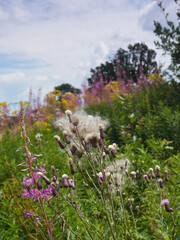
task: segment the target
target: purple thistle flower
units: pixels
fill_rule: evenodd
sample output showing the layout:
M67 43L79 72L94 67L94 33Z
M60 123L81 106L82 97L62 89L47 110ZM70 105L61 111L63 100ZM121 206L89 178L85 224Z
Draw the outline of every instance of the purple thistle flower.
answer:
M150 181L147 175L142 176L145 178L147 183L150 183Z
M169 200L168 199L164 199L161 201L161 205L164 206L165 206L165 210L168 212L171 212L173 209L169 207Z
M151 177L154 178L155 178L155 176L152 168L149 169L149 170L151 174Z
M169 204L169 200L167 199L163 199L161 202L162 207L164 205L168 205Z
M162 188L163 188L163 180L162 179L158 179L159 187Z

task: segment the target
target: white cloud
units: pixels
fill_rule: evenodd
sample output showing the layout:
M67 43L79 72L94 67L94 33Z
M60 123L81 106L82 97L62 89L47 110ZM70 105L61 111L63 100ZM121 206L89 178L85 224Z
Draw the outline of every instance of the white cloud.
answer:
M17 72L13 73L5 74L0 74L0 83L19 83L25 80L25 74L22 72Z
M70 83L78 87L80 87L85 78L89 75L90 69L109 59L108 56L116 53L117 49L122 48L126 48L128 44L132 44L136 42L142 41L153 47L154 33L151 31L146 31L153 26L148 25L148 21L152 21L154 15L150 16L154 8L151 0L146 1L140 0L75 0L68 0L38 0L34 1L16 0L0 0L0 18L1 22L0 33L0 53L12 55L14 59L27 60L34 60L40 67L28 69L19 67L6 70L6 74L0 74L0 81L7 84L16 83L18 88L14 87L14 98L26 96L27 90L31 87L36 90L41 86L44 91L50 91L56 86L66 82ZM7 100L10 93L5 90ZM152 14L157 14L157 11Z

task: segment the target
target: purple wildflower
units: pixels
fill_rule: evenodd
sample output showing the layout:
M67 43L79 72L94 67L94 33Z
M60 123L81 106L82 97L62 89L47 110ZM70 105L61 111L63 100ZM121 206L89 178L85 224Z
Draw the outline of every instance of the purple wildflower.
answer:
M147 183L150 183L150 181L147 175L142 176L145 178Z
M168 212L171 212L173 209L169 207L169 200L168 199L164 199L161 201L161 205L164 206L165 206L165 210Z
M47 189L40 190L41 197L42 199L46 199L50 196L52 195L52 187L48 187Z
M38 189L30 189L29 192L28 197L31 198L32 197L34 201L37 200L39 200L39 193Z
M22 197L28 197L28 193L26 189L23 189Z
M32 215L29 211L25 211L24 214L26 218L30 218Z
M45 169L42 167L40 167L39 170L41 172L44 174L46 173Z
M169 200L167 199L163 199L161 202L162 207L164 205L168 205L169 204Z
M159 187L162 188L163 188L163 180L162 179L158 179Z
M29 186L33 185L33 179L32 178L28 179L27 180L25 176L23 179L23 185L26 187L31 187Z

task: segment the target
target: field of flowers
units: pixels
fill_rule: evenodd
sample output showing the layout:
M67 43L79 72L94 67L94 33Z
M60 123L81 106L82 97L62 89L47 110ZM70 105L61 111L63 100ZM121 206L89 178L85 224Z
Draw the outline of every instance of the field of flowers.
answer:
M20 102L18 109L11 113L10 108L5 101L0 104L0 183L1 187L0 198L0 239L80 239L84 240L89 239L121 240L142 239L153 240L157 239L174 240L180 239L180 183L179 179L180 167L180 83L173 81L166 82L158 73L150 74L147 78L141 75L136 84L125 78L119 78L115 81L104 82L99 72L100 80L90 87L84 86L84 92L83 96L73 93L62 93L57 90L50 92L42 104L37 96L34 100L30 91L29 102Z

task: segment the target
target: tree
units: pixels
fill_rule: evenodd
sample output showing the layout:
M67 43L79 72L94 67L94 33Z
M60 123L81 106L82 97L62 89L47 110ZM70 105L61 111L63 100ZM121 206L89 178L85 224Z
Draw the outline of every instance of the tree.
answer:
M125 50L121 48L119 48L117 52L111 61L104 64L102 64L94 69L91 69L91 77L87 79L90 86L91 86L98 81L99 81L103 80L105 84L109 82L110 80L115 81L119 78L117 77L132 79L136 83L138 76L139 78L140 74L148 75L150 71L156 70L157 66L157 62L155 61L156 53L154 50L148 48L148 46L144 43L136 43L136 44L128 46L128 50Z
M163 50L163 54L169 54L171 57L171 62L170 69L173 70L176 75L176 76L180 77L180 73L178 73L180 69L180 20L180 13L178 9L176 14L178 22L177 27L176 24L173 22L168 20L168 16L169 14L165 12L165 8L162 5L162 1L159 1L158 4L162 11L165 15L167 25L168 26L164 27L159 23L160 22L154 21L155 28L154 33L159 37L159 41L155 41L155 45L159 48ZM178 5L178 1L176 0L173 1Z
M55 86L55 90L58 90L62 92L62 94L69 92L73 93L76 92L78 94L80 94L80 89L76 88L74 88L71 84L65 83L60 85L56 87Z

